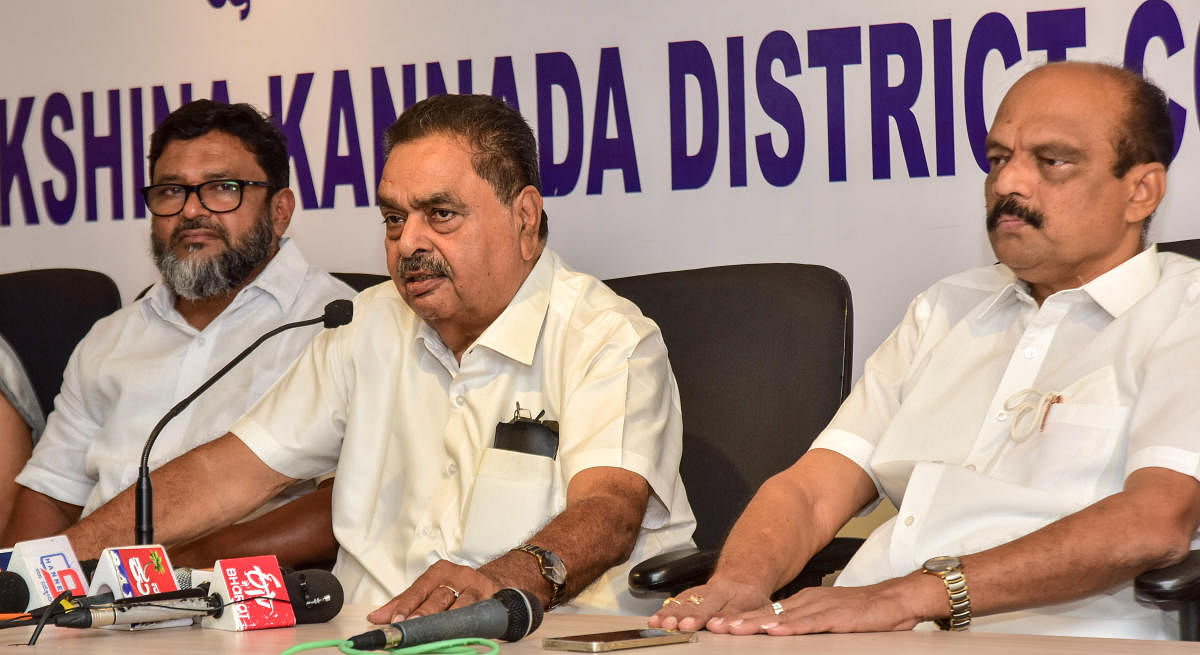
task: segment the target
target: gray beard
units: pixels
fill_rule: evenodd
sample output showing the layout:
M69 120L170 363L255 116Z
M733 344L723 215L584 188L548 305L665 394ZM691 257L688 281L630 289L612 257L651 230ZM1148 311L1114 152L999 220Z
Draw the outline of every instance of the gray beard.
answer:
M173 250L152 236L152 250L155 262L166 284L176 295L189 300L207 299L232 292L247 281L251 273L270 257L274 239L274 234L269 216L264 216L245 235L237 245L232 244L227 232L222 226L206 223L207 227L218 231L226 246L223 252L207 258L191 258L179 259ZM192 226L181 223L176 233ZM169 240L174 240L174 233Z

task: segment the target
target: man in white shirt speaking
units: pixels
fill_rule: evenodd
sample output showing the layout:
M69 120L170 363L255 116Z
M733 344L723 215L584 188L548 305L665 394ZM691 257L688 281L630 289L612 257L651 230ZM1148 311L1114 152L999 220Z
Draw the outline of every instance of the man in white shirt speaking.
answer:
M308 264L296 244L284 237L295 207L285 136L251 105L196 100L168 115L151 136L149 159L152 184L143 190L150 214L151 249L163 278L142 298L97 322L72 354L45 431L17 481L21 486L5 536L5 543L59 533L134 483L144 442L163 415L261 335L282 324L321 316L325 303L354 295L349 287ZM271 505L297 499L264 516L189 541L165 540L175 565L211 566L215 558L275 552L289 565L328 559L336 552L329 516L330 490L303 495L317 486L311 481L280 494ZM274 383L321 327L290 329L268 341L202 395L160 433L150 460L151 469L219 436ZM269 500L269 496L213 529L234 522ZM105 545L133 544L130 537Z
M387 158L378 192L388 266L393 279L357 296L353 323L319 335L284 377L227 435L169 464L155 478L158 532L170 539L186 539L228 519L295 482L337 465L332 522L341 549L334 569L352 602L383 604L369 619L384 623L471 604L509 585L534 592L548 608L564 603L589 611L646 612L653 606L630 597L625 579L630 563L689 542L694 522L678 472L682 436L678 394L658 326L594 278L571 270L548 248L534 136L521 115L489 95L432 97L409 108L386 133ZM132 517L132 493L125 493L67 532L81 557L126 538Z
M828 427L796 463L764 484L737 523L708 584L683 593L703 598L702 605L667 603L650 624L745 634L904 630L929 620L951 629L1141 638L1177 637L1169 613L1136 604L1131 581L1139 573L1184 559L1200 519L1200 412L1196 411L1197 367L1200 363L1200 262L1145 244L1145 225L1163 197L1174 142L1165 96L1152 84L1124 69L1085 63L1055 63L1033 70L1014 85L1000 105L986 143L990 168L985 184L987 231L999 264L945 278L917 297L900 325L866 363L863 376ZM899 514L872 533L833 588L807 589L771 604L769 595L793 577L854 513L868 509L881 494L893 499Z

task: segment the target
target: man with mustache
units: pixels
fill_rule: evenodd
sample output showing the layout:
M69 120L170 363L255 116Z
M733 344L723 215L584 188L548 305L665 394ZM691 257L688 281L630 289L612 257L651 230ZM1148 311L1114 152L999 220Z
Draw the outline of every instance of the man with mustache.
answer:
M1200 263L1146 244L1146 224L1164 196L1174 138L1163 92L1130 71L1094 63L1054 63L1031 71L1012 87L999 108L986 142L990 169L984 186L989 239L1000 264L947 277L917 297L900 325L866 363L862 379L805 456L763 485L734 527L710 581L679 596L703 598L702 604L668 602L650 621L650 625L743 634L905 630L930 620L947 629L1141 638L1175 638L1171 614L1135 603L1131 580L1141 572L1182 561L1200 522L1200 412L1195 412L1195 369L1200 360ZM883 494L898 506L898 515L873 532L832 588L807 589L772 603L770 598L856 513L868 511Z
M386 134L387 158L378 192L390 280L357 296L353 323L320 334L275 387L224 436L168 464L155 477L156 495L176 511L160 517L155 529L169 539L188 539L224 522L294 482L337 465L332 522L341 549L334 569L350 602L383 604L368 617L379 624L464 606L509 586L530 590L550 609L564 603L594 611L645 613L657 603L632 598L625 583L629 563L690 542L694 521L678 472L682 435L678 394L658 327L596 279L572 270L548 247L535 138L520 114L490 95L430 97L405 111ZM133 495L127 491L67 532L82 557L129 534Z
M150 214L151 249L162 278L141 299L96 323L71 356L45 432L17 481L22 486L4 537L6 543L59 533L134 482L144 442L160 417L262 334L282 324L321 315L326 302L354 295L350 288L310 265L285 233L294 209L285 136L250 105L197 100L170 114L152 133L149 157L152 184L143 190ZM267 515L222 529L190 542L166 541L175 565L210 566L217 557L274 553L290 564L329 559L336 550L329 521L329 488L309 494L317 486L311 481L285 491L259 510ZM264 344L166 426L156 442L150 462L152 468L223 434L281 375L320 328L315 326L284 332ZM128 537L105 545L133 543ZM157 507L172 510L169 501Z

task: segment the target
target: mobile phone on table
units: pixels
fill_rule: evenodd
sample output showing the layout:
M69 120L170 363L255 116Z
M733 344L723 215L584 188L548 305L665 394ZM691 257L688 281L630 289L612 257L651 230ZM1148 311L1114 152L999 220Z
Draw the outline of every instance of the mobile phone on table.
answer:
M548 638L543 639L543 647L547 649L588 652L604 652L616 650L681 643L697 642L697 633L658 629L632 629L600 633Z

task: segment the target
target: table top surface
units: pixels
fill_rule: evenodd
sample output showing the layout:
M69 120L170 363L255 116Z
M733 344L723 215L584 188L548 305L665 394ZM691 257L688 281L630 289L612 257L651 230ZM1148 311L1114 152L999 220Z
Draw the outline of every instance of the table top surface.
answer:
M1200 643L1152 642L1115 639L1094 639L977 633L910 632L782 637L759 636L741 637L700 632L697 643L662 646L653 651L654 655L720 655L738 653L791 653L852 654L885 652L889 655L935 655L940 652L950 653L969 652L973 655L1051 654L1162 653L1200 653ZM329 623L297 626L292 628L236 633L192 626L133 632L104 629L77 630L47 626L32 651L51 651L61 653L124 654L196 652L276 654L303 642L346 638L373 628L364 618L371 607L351 604ZM542 638L645 627L644 617L584 615L552 613L534 634L519 642L502 644L503 653L553 653L542 648ZM16 628L0 633L0 645L27 643L33 628ZM334 647L305 652L339 654Z

